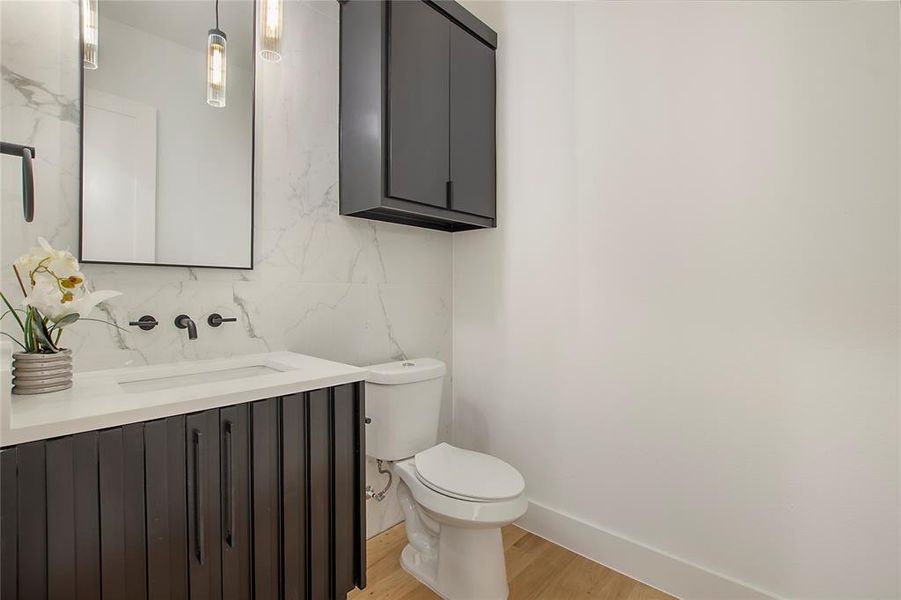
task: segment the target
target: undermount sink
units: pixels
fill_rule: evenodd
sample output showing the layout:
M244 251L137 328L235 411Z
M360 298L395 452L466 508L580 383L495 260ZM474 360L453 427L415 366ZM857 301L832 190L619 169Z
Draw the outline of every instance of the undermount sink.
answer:
M181 375L157 377L119 382L119 386L125 391L131 393L139 393L157 391L199 384L219 382L253 377L282 372L281 370L265 365L254 365L242 367L205 371Z

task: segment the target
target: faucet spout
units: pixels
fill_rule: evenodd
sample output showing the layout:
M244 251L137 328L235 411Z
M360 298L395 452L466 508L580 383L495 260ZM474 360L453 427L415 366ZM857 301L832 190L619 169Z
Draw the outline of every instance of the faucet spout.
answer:
M188 329L188 336L189 340L196 340L198 336L195 322L188 316L184 314L182 314L175 318L175 326L180 329Z

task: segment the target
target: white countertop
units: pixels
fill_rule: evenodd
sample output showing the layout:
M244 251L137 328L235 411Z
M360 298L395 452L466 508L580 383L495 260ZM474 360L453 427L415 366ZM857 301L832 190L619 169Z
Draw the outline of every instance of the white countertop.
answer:
M0 399L0 447L32 441L253 401L365 380L369 372L365 369L290 352L274 352L228 358L75 373L73 387L63 391L32 396L11 394L10 371L0 373L2 392ZM254 367L263 365L275 371L243 378L199 383L152 391L128 392L119 383Z

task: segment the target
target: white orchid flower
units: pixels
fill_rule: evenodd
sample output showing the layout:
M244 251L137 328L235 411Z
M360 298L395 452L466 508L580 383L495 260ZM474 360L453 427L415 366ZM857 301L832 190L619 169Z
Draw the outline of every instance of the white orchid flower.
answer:
M36 276L40 273L50 273L61 279L69 280L73 287L83 284L85 277L80 271L79 263L71 253L67 251L55 250L43 237L38 238L39 247L32 248L30 254L21 256L16 262L16 266L21 274L28 274L32 286L37 282Z
M14 265L25 296L23 303L25 316L21 316L4 294L0 293L0 297L6 309L4 315L11 314L22 330L22 340L11 338L27 352L55 353L60 351L59 339L63 329L83 318L88 317L97 305L121 294L116 291L87 291L84 274L80 270L78 262L70 252L56 250L43 238L38 238L39 246L32 249L30 254L21 256ZM2 335L12 336L2 331ZM114 322L108 324L118 327Z
M50 278L39 278L36 282L31 292L26 298L23 304L35 308L44 316L55 322L70 314L77 314L81 317L87 317L98 304L122 294L116 291L109 291L83 292L79 294L61 291L56 283ZM66 293L72 293L71 299L67 299Z

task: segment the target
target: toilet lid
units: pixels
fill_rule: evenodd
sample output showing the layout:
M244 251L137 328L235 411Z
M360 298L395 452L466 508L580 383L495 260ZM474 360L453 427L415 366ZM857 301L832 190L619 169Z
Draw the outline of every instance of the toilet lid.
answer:
M457 448L446 443L442 443L415 455L415 464L418 475L425 484L439 492L455 497L485 502L508 500L518 496L524 491L524 478L514 467L495 457L477 452Z

